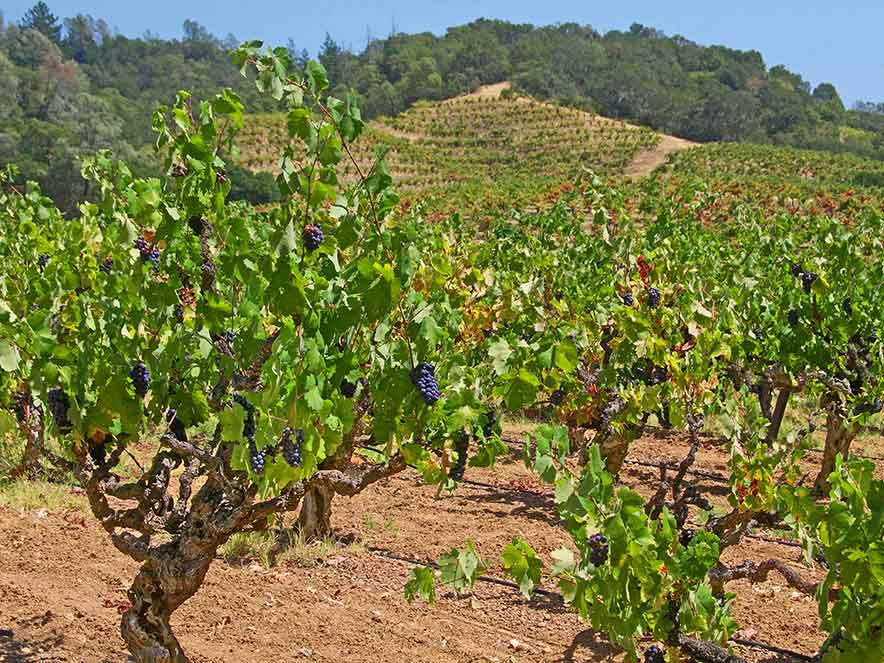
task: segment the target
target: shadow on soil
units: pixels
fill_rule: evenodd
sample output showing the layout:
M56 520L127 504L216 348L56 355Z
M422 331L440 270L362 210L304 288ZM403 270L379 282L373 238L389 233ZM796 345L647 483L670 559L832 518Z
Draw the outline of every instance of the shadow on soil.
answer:
M546 523L555 526L560 522L554 499L551 495L544 495L527 491L475 484L478 490L468 498L474 502L481 504L499 504L514 508L508 511L492 511L491 514L503 518L515 516Z
M14 630L0 625L0 663L34 663L46 661L70 660L61 651L65 644L64 635L55 635L44 638L25 641L16 638ZM130 656L123 654L115 658L109 657L95 663L133 663Z
M37 642L28 643L15 639L13 631L0 628L0 661L7 663L29 663L46 660L48 652L61 646L63 638L58 636Z
M618 650L611 645L610 643L603 639L593 629L587 629L577 634L560 658L556 659L556 663L573 663L584 660L584 654L580 653L585 650L592 654L592 660L600 660L604 657L611 657L616 654ZM574 657L580 655L578 659Z

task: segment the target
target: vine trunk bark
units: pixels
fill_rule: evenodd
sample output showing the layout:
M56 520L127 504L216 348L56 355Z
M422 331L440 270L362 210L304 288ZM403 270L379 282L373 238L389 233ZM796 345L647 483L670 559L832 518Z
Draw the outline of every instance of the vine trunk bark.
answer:
M188 543L186 552L182 543L173 542L166 545L143 564L128 593L132 607L122 616L121 634L135 660L139 663L191 663L171 629L170 622L172 613L199 590L218 547Z
M605 469L616 478L628 454L630 444L631 440L631 436L618 434L611 434L601 442L600 451L605 464Z
M40 462L44 447L44 433L42 417L40 412L31 406L27 412L23 422L22 427L26 435L26 446L20 463L11 473L12 478L27 477L33 474L35 470L39 468Z
M200 588L219 547L225 543L231 534L242 529L250 512L251 500L245 492L227 489L214 477L210 477L194 498L191 509L172 541L147 549L140 569L128 593L131 606L122 616L121 633L136 663L191 663L169 625L172 614Z
M331 536L332 532L331 520L332 504L335 493L332 488L322 485L317 485L310 488L306 493L302 501L296 527L300 534L307 540L325 539Z
M836 455L841 454L844 459L848 456L851 444L857 433L856 427L847 424L841 414L831 408L827 416L827 428L825 446L821 468L815 482L815 492L827 495L829 488L828 476L834 471Z

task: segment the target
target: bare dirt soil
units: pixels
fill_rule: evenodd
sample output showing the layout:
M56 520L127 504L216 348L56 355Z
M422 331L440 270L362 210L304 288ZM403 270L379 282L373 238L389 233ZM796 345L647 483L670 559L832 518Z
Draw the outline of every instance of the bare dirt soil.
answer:
M666 134L660 134L660 140L656 146L648 150L643 151L637 154L626 168L624 173L627 177L638 178L646 176L665 163L671 153L695 147L698 143Z
M524 469L515 452L493 471L468 469L466 483L454 494L437 497L435 489L422 485L417 475L406 473L375 486L354 499L336 499L334 521L338 536L361 544L337 549L314 566L279 564L267 569L252 560L234 564L218 560L211 568L203 588L174 615L173 626L195 663L253 661L443 662L486 661L563 662L620 660L620 656L554 596L524 600L514 589L481 581L469 597L440 590L436 607L404 601L402 590L411 566L392 557L426 561L471 539L490 566L488 575L502 577L499 561L502 547L515 536L523 536L549 561L548 552L570 543L559 527L550 491ZM84 506L80 509L23 511L0 506L0 661L7 663L50 661L121 663L129 660L118 632L119 612L126 608L126 591L137 566L115 550ZM739 635L812 655L823 640L813 599L793 592L779 576L772 574L768 582L753 586L741 581L727 587L737 593L735 616L743 629ZM808 579L821 580L823 569L805 566L799 548L764 539L750 539L725 554L728 562L776 557L787 561ZM631 449L632 460L670 460L685 454L688 444L678 436L642 438ZM630 463L620 477L626 484L648 494L659 470ZM727 459L720 447L704 447L694 468L712 473L725 471ZM738 646L734 649L753 663L792 663L796 659ZM704 478L698 484L723 505L728 486Z

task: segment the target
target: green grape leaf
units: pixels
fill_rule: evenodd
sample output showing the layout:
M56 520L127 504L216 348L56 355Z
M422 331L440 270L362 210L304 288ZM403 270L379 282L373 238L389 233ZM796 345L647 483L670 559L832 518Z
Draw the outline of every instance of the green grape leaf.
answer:
M503 568L517 583L522 594L527 598L531 597L536 586L540 583L543 564L534 550L524 540L517 538L505 546L502 554Z
M406 600L410 603L417 598L421 598L431 605L435 604L436 597L435 588L435 573L433 569L428 567L416 567L411 570L405 585L404 592Z
M468 543L464 550L454 549L439 558L440 581L449 586L459 594L468 589L472 589L479 575L484 572L486 566L479 557L472 543Z

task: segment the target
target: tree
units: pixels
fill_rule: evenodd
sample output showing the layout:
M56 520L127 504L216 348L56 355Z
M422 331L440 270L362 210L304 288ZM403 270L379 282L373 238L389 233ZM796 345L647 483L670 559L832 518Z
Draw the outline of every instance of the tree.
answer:
M20 24L22 28L36 30L43 34L56 44L60 43L61 37L61 27L56 16L50 10L47 4L41 0L27 11Z
M320 62L326 70L332 85L339 83L339 57L342 55L343 51L334 39L326 32L324 41L320 50L318 58Z
M66 55L81 64L93 61L96 55L98 47L98 42L96 38L97 30L95 20L90 16L81 14L64 20L65 30L65 36L61 44L63 50Z
M306 66L310 59L309 52L305 49L298 49L293 39L289 38L286 47L293 64L296 69L303 70Z
M19 161L20 147L19 143L21 111L18 101L18 80L14 66L4 53L0 51L0 108L5 108L5 116L0 126L0 163L14 163Z
M834 122L838 122L845 111L845 107L834 85L827 83L821 83L813 90L812 95L814 99L818 102L821 115L823 119Z

